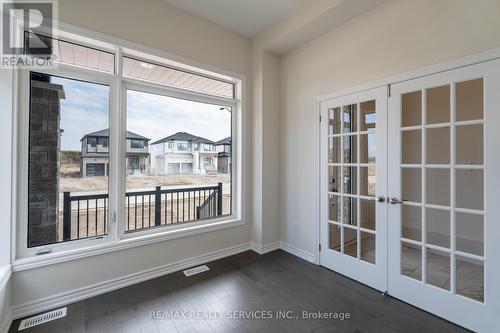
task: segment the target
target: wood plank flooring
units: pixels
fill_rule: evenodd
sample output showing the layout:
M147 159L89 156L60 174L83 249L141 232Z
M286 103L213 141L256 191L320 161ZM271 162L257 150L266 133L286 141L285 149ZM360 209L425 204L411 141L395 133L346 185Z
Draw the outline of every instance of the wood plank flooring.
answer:
M467 332L464 329L416 308L324 268L306 262L280 250L261 256L250 251L209 263L210 271L188 277L179 272L69 305L67 317L23 331L27 333L106 332L118 333L133 332L145 333L176 332L361 332ZM302 310L311 313L349 313L350 319L302 319ZM11 327L9 333L17 332L20 320L16 320ZM273 317L269 319L245 319L248 315ZM277 319L277 311L283 311L290 319ZM166 318L167 310L180 318ZM156 318L152 318L153 311Z

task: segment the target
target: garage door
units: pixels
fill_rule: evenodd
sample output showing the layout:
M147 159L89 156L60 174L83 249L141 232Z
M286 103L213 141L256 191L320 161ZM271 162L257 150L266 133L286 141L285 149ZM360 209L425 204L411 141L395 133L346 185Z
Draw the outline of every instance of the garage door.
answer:
M180 169L180 163L168 163L167 168L167 173L179 173Z
M87 164L86 165L86 173L87 177L100 176L104 176L105 174L105 164L103 163L89 163Z
M192 173L193 171L193 164L191 163L182 163L181 168L181 173Z

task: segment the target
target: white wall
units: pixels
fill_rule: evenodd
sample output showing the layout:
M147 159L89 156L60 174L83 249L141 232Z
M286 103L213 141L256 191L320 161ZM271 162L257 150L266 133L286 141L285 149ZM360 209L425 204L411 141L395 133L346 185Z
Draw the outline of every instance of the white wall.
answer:
M420 68L500 46L500 0L470 0L394 0L389 1L334 30L282 56L280 69L281 81L280 153L281 167L280 199L281 203L281 240L300 249L311 253L315 252L316 213L314 167L314 124L317 120L315 112L315 99L318 95L346 88L396 74Z
M4 69L0 69L0 107L2 119L0 122L0 142L2 142L4 154L3 163L0 163L0 188L0 210L2 213L0 219L0 331L10 309L10 283L8 280L1 286L5 277L3 273L10 264L11 258L11 244L10 240L11 234L11 193L12 169L10 164L12 153L11 147L12 139L12 113L11 115L13 97L12 96L12 71Z
M65 0L59 2L59 18L63 22L93 30L181 56L187 57L196 62L203 63L246 76L249 81L251 77L251 67L250 40L214 24L168 5L159 0L136 1L132 0L85 0ZM250 238L250 230L248 222L246 225L126 250L14 273L12 283L12 302L15 306L122 276L164 265L248 242ZM251 113L249 102L245 106L245 112ZM251 188L243 188L244 193L251 194ZM245 94L250 97L250 88Z

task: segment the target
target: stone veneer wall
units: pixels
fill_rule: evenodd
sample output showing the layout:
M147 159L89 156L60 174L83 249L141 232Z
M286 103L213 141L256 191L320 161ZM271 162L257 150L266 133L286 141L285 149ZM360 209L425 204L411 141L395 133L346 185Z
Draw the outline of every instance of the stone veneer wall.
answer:
M59 174L60 122L60 97L61 86L39 81L32 81L30 119L29 166L29 225L28 246L35 246L57 242L59 204Z

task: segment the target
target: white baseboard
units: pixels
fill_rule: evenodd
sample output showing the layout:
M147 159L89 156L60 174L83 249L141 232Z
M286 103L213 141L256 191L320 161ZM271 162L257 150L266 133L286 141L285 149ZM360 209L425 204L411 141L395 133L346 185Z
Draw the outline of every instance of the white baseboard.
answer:
M265 245L260 245L256 243L252 242L251 243L251 250L259 254L264 254L280 249L280 241Z
M12 307L11 318L16 319L79 301L125 287L136 284L165 275L220 259L243 252L247 251L251 249L251 243L245 243L236 246L216 251L196 257L184 260L121 277L84 287L74 290L54 295L41 299Z
M314 264L315 258L314 254L309 253L283 242L275 242L263 246L253 243L246 243L232 247L216 251L203 255L132 274L80 288L72 291L65 292L34 301L12 307L9 318L1 324L10 326L12 320L20 318L86 299L128 286L140 283L145 281L200 265L250 250L252 250L260 254L265 254L280 249Z
M280 242L280 249L281 249L289 253L309 262L314 263L315 263L315 255L305 251L297 248L289 244L282 242Z
M0 322L0 332L3 333L7 333L9 330L10 326L11 326L13 321L12 312L10 311L9 310L6 316L2 322Z
M264 245L260 245L251 241L251 250L257 253L262 255L273 251L281 249L289 253L307 261L312 263L316 263L315 260L315 255L302 250L283 242L279 241L270 244Z

